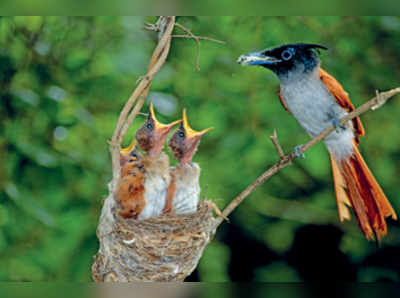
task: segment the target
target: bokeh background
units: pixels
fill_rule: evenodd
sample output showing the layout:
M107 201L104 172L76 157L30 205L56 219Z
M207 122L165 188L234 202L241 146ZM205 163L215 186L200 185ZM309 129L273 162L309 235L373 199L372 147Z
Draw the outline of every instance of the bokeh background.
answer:
M0 280L25 281L89 281L92 258L97 251L96 226L111 175L111 165L107 142L111 136L121 108L144 73L157 38L156 33L143 30L144 22L156 22L156 17L0 17ZM174 39L168 60L154 81L148 98L154 102L159 118L165 122L179 119L182 108L187 107L190 124L198 130L211 126L216 128L205 136L194 159L201 165L203 194L222 208L277 159L277 154L269 138L275 128L286 153L309 138L290 115L284 111L278 99L278 79L271 73L261 68L242 68L235 61L243 53L289 42L303 41L324 44L331 49L321 54L322 66L341 81L356 107L371 98L377 89L384 90L398 87L400 82L400 17L181 17L177 20L198 35L216 38L227 42L224 46L206 40L201 42L200 71L195 70L197 48L194 40ZM355 221L339 224L327 152L321 143L309 151L306 159L296 161L254 192L230 217L230 223L224 223L205 252L196 271L187 279L191 281L250 281L289 282L314 280L373 281L400 281L400 224L389 219L389 233L380 247L364 239ZM394 99L381 109L361 116L367 133L360 143L362 153L396 210L400 213L399 175L400 169L400 99ZM143 119L138 118L125 140L126 145Z

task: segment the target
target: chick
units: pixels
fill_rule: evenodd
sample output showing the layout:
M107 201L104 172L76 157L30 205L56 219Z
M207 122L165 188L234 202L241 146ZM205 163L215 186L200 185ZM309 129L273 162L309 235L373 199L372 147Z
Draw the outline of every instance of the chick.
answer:
M200 172L200 166L196 163L192 162L192 159L199 145L201 137L213 128L209 128L199 132L191 129L187 121L186 110L183 110L183 121L180 126L175 132L169 141L169 145L173 153L175 159L179 162L178 166L171 168L170 172L172 180L169 187L167 199L164 211L165 212L173 211L177 214L184 214L196 212L200 194L200 186L199 182Z
M170 130L177 124L181 122L181 120L175 121L167 125L161 123L156 119L153 106L151 102L150 107L150 111L147 120L137 132L136 135L137 144L140 149L147 153L147 155L143 157L143 165L145 170L144 185L145 206L137 218L144 219L156 217L161 215L162 211L165 206L167 190L171 180L169 170L170 165L168 156L162 151L165 140Z
M121 168L121 175L116 188L115 197L119 211L118 210L118 215L126 219L134 217L133 218L137 219L146 205L146 201L144 195L145 191L144 187L145 177L145 169L143 165L143 156L135 149L135 139L130 146L121 150L120 156Z
M136 142L135 138L134 138L129 146L120 150L120 160L121 172L126 162L131 161L132 163L133 159L137 161L140 158L138 157L142 158L141 154L139 152L136 148Z

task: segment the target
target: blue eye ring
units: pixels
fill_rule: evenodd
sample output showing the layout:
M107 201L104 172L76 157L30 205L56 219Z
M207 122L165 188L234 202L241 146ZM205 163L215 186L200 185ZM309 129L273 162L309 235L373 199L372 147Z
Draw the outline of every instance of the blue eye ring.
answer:
M178 133L178 135L180 138L184 138L185 136L185 135L182 131Z
M285 50L281 53L281 55L282 59L286 61L290 60L293 56L293 51L289 49Z
M153 124L151 123L147 123L146 128L151 130L152 128L153 130Z

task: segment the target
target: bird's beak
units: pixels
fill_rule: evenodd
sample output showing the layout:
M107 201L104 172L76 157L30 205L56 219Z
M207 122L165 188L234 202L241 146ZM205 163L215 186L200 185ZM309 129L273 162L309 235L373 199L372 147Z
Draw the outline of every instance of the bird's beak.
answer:
M187 121L186 110L185 108L182 113L182 121L183 119L182 125L183 129L185 132L185 143L186 152L185 156L186 156L188 160L183 159L181 162L183 163L185 162L189 162L196 151L201 138L203 135L213 129L215 128L211 127L207 128L201 131L197 131L193 129L189 126L189 122Z
M244 66L251 65L272 65L282 61L281 60L271 56L265 55L265 51L260 51L262 52L256 52L242 55L238 58L237 62L242 65Z
M186 111L184 108L182 117L183 123L182 123L184 131L185 131L185 135L187 139L200 139L201 135L202 136L209 131L213 129L213 127L208 128L201 131L196 131L192 129L189 125L187 118Z
M134 149L136 145L136 140L134 137L131 143L128 147L124 148L123 147L120 151L120 166L122 167L129 159L129 155Z
M150 111L149 118L151 118L153 122L154 126L154 131L155 145L154 147L158 149L162 147L164 142L167 135L173 127L181 122L182 122L182 120L178 120L173 122L169 124L163 124L159 122L156 118L153 105L154 104L150 103Z
M180 165L182 165L191 161L193 156L195 153L199 144L201 138L204 134L213 129L213 127L208 128L201 131L196 131L192 129L189 125L187 118L186 112L186 108L183 111L181 129L183 129L185 134L184 144L183 155L180 161Z
M149 118L150 116L153 121L154 125L154 129L155 135L160 136L167 135L169 132L173 127L181 122L182 122L182 120L178 120L173 122L169 124L163 124L159 122L156 118L153 105L154 104L150 103L150 113Z
M124 148L122 148L120 152L122 156L123 155L128 154L135 148L136 144L136 140L134 137L131 143L128 147Z

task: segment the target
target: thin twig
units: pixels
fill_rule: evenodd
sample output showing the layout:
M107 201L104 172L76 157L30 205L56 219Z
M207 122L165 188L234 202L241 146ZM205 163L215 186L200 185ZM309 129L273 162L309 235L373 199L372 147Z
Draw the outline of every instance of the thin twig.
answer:
M382 103L382 99L380 98L380 94L378 90L375 90L376 94L377 104L371 107L372 110L376 110L377 109L383 104L385 103Z
M200 51L200 43L199 38L195 35L188 29L182 25L178 23L175 23L175 25L181 29L195 40L197 44L197 50L196 61L196 65L195 67L198 72L200 69L199 65Z
M157 24L145 23L143 29L148 31L152 31L159 32L160 30L160 29Z
M282 157L277 163L276 163L261 175L234 199L227 206L222 213L223 217L228 217L231 212L247 197L258 187L264 183L281 169L290 165L293 160L297 158L296 154L292 153ZM393 96L400 93L400 87L387 91L388 92L377 93L375 97L340 119L339 124L343 126L346 123L356 117L370 110L374 110L383 105ZM298 149L298 154L299 156L326 137L335 130L335 127L332 125L323 131L317 136ZM216 219L216 228L222 223L223 219L221 216Z
M198 72L200 69L199 63L200 55L200 40L205 40L221 44L225 44L225 42L223 41L208 37L202 36L198 36L192 33L189 29L182 25L178 23L175 23L175 26L179 27L182 30L188 34L177 34L171 35L172 38L176 38L193 39L196 41L197 47L196 63L195 68ZM146 23L144 29L147 30L151 31L160 32L160 26L158 21L156 24L150 24Z
M205 40L213 42L220 44L226 44L226 42L212 38L203 36L197 36L197 39L201 40ZM178 38L191 39L194 37L190 35L183 35L175 34L177 35L172 35L173 38Z
M284 157L284 152L280 144L279 143L276 130L275 128L272 136L270 136L270 138L274 145L279 155L280 159L283 159Z
M209 208L214 210L215 214L219 217L227 221L228 222L230 222L228 218L223 215L221 211L216 204L212 201L208 200L209 201L205 201Z

